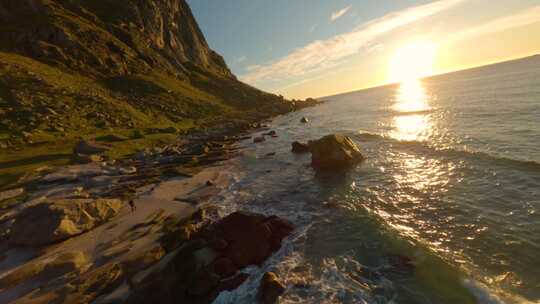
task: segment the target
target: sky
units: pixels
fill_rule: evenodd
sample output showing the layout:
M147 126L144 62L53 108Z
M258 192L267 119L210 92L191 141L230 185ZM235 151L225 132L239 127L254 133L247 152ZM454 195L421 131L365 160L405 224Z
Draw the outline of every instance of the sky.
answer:
M321 97L402 81L407 78L428 76L532 55L540 53L540 0L271 0L187 0L211 48L223 55L228 65L239 79L261 89L291 98Z

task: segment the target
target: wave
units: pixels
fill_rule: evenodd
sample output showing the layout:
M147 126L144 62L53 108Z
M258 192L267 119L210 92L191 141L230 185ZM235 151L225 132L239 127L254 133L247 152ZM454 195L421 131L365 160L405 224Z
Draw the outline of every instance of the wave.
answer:
M362 132L354 136L360 141L386 141L402 147L411 147L419 150L423 150L427 153L448 158L471 159L477 161L484 161L493 164L508 167L525 171L540 171L540 163L532 160L523 160L499 156L480 151L470 151L453 148L437 148L424 141L403 141L388 136L367 132Z

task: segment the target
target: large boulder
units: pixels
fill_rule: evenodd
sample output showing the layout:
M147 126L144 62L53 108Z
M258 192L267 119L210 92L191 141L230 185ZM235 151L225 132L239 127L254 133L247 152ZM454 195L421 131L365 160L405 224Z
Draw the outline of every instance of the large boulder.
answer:
M51 202L46 202L27 208L16 218L11 230L9 238L11 244L24 246L39 246L57 243L90 230L103 223L118 214L123 205L121 201L116 199L70 199Z
M282 239L288 235L294 228L290 223L283 219L274 216L266 217L264 215L245 212L235 212L225 218L217 224L216 229L221 233L218 233L222 239L226 240L228 245L223 254L230 259L236 267L240 269L249 265L261 265L272 253L280 248Z
M363 160L364 157L357 146L349 137L339 134L331 134L333 135L328 135L318 140L308 142L309 149L312 154L312 166L316 168L325 170L327 169L342 168L351 166Z
M73 151L74 154L86 155L101 154L105 153L106 151L110 150L110 148L96 143L91 143L83 140L77 143L74 148Z

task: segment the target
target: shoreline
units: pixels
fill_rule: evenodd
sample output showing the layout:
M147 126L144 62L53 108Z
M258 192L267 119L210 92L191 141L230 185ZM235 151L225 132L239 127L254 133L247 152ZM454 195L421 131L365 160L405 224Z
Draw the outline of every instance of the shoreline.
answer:
M168 234L178 233L180 226L166 232L169 222L179 223L188 220L209 206L211 215L197 223L198 230L203 230L220 221L220 216L212 208L220 208L218 199L234 181L230 162L242 152L241 141L268 130L264 123L270 117L258 122L211 130L194 132L177 141L136 155L132 158L114 162L109 161L63 166L47 171L41 171L23 181L18 187L24 191L17 196L23 199L0 211L0 226L3 231L0 246L4 253L0 259L0 302L33 300L35 304L58 295L69 297L70 292L62 294L59 283L73 282L76 276L97 272L101 275L111 272L110 267L123 267L126 271L133 267L132 263L139 264L134 269L142 269L134 274L126 275L123 283L113 282L114 291L102 286L107 292L96 296L91 300L108 299L107 295L125 299L129 292L130 280L159 264L170 252L164 249L162 239ZM74 236L62 242L42 247L21 247L9 245L8 238L10 226L23 211L32 206L57 200L72 200L81 199L94 200L99 199L121 199L124 205L117 215L90 230ZM64 261L71 269L58 277L54 274L43 274L43 265L62 258L67 253L74 253L81 261ZM130 212L126 202L131 199L135 201L136 211Z

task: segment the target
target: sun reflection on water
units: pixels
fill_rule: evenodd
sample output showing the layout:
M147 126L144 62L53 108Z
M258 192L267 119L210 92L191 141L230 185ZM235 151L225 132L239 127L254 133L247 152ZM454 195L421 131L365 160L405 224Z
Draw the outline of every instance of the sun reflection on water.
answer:
M415 141L424 140L431 131L432 127L432 123L427 112L431 109L425 89L420 80L414 79L401 83L395 98L395 103L392 108L399 113L393 120L393 131L389 132L391 137L402 141Z
M396 96L396 102L393 107L394 110L403 113L419 112L431 110L427 101L427 95L424 87L419 79L413 79L401 83Z

